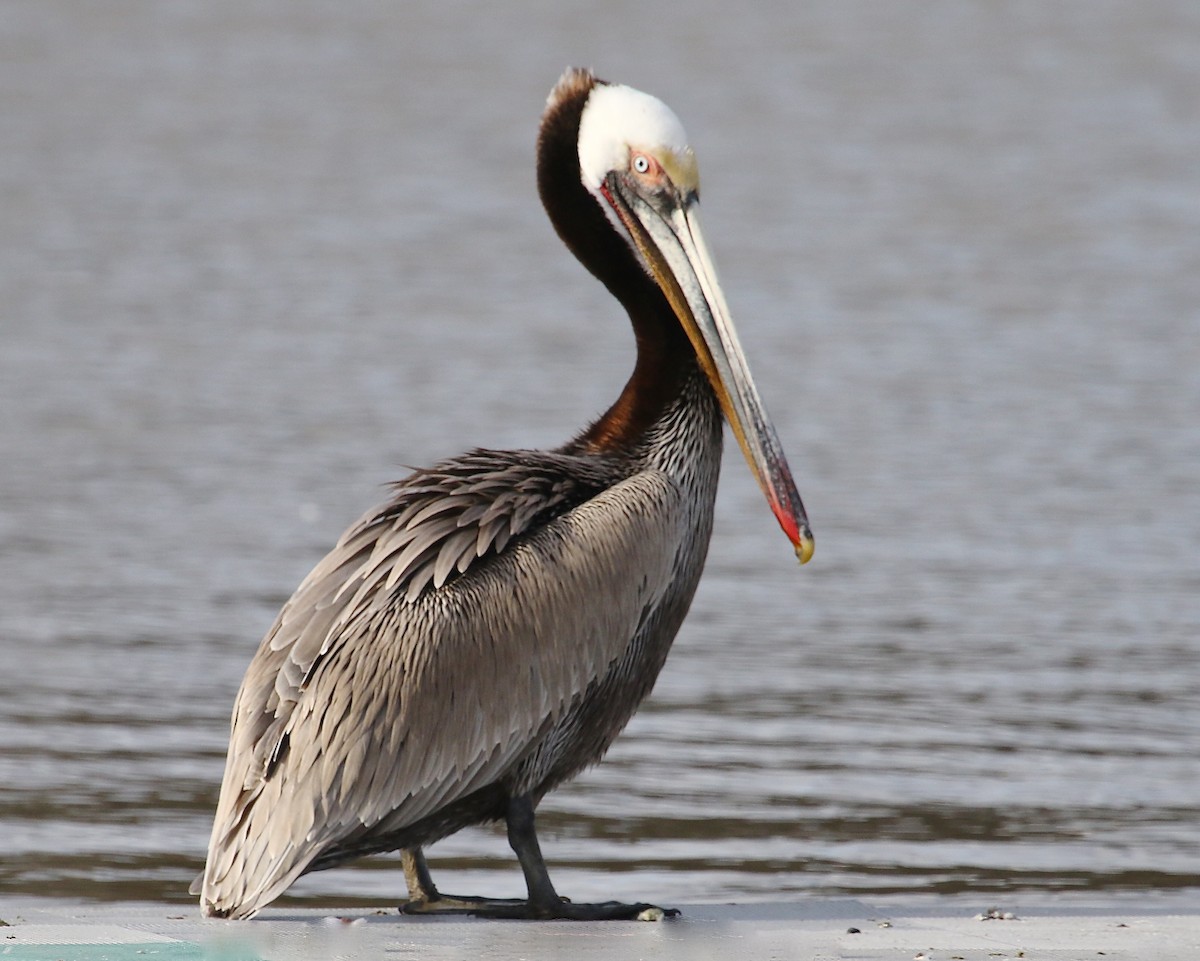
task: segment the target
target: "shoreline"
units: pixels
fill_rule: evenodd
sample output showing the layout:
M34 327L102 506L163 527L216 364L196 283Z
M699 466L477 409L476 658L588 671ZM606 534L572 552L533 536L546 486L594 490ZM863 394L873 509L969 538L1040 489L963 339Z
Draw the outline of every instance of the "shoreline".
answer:
M106 904L81 906L7 903L0 907L0 957L17 961L217 961L297 961L362 958L483 959L520 958L529 961L615 961L643 957L703 961L708 959L905 958L929 961L986 959L1087 958L1191 961L1200 956L1200 911L1175 899L1126 898L1074 905L1034 904L1031 897L972 910L965 897L901 902L883 898L684 905L682 918L653 923L502 922L453 917L413 917L367 909L267 909L254 920L235 922L207 919L185 905Z

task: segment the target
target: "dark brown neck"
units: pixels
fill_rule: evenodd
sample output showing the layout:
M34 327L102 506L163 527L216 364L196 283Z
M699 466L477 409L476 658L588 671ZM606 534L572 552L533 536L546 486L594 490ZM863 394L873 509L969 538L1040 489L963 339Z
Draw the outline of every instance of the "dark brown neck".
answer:
M581 116L592 87L600 82L581 71L560 83L543 118L537 148L539 194L559 237L578 259L625 306L634 329L638 353L635 370L614 405L573 442L588 450L617 452L630 449L679 394L695 363L694 352L664 294L640 265L626 241L611 224L596 198L583 186L578 157L578 136Z
M637 359L634 371L618 398L610 408L578 437L576 443L590 450L617 452L630 449L659 419L680 393L687 377L694 367L692 350L673 318L669 326L665 326L656 320L641 321L631 313L637 344Z

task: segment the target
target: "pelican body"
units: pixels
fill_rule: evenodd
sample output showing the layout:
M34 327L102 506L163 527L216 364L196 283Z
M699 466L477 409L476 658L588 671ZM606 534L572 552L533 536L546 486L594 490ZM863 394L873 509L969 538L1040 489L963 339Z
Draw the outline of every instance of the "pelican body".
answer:
M401 851L412 913L445 911L514 918L656 918L672 912L646 904L576 904L559 897L551 883L535 834L535 807L547 793L602 757L653 685L694 596L709 542L725 419L729 421L774 513L803 562L813 543L800 497L744 360L699 226L697 162L679 121L665 105L649 95L570 69L551 92L539 131L537 156L539 195L562 241L628 311L638 343L635 370L611 409L557 450L474 450L397 482L391 500L350 528L286 603L254 656L236 699L227 762L204 872L192 887L208 916L250 918L303 874L378 852ZM526 900L454 897L437 891L422 848L468 825L503 820L528 884Z

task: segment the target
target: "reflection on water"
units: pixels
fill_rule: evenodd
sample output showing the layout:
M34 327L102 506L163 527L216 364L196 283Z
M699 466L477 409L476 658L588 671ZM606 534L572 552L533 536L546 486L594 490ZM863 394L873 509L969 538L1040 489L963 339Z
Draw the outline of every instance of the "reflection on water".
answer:
M545 845L560 888L577 898L764 898L797 893L1114 892L1195 887L1200 859L1200 638L1200 346L1199 17L1184 1L1146 5L932 5L886 15L858 3L765 4L760 14L713 4L676 46L629 35L617 14L580 25L529 2L526 13L356 6L321 13L284 4L262 20L233 4L29 5L4 12L1 274L5 288L0 379L0 634L7 678L0 706L0 893L66 898L182 901L203 857L235 688L260 635L296 582L399 468L477 445L557 444L616 393L630 362L629 335L600 290L558 249L533 199L529 152L542 96L568 60L659 92L685 117L706 168L706 221L758 380L778 423L818 533L816 562L799 572L734 449L728 461L707 577L659 687L605 763L544 803ZM499 833L477 829L432 849L449 889L519 893L519 875ZM298 883L297 898L390 904L403 886L393 859L378 859Z

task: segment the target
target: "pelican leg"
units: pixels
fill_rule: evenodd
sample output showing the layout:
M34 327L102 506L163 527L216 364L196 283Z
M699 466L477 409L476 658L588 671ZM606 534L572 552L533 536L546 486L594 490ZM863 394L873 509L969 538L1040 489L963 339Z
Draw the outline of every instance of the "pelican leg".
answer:
M430 874L427 863L421 848L417 847L412 849L406 849L401 852L401 859L409 895L410 901L437 901L440 896Z
M472 914L492 906L525 905L524 899L496 899L471 896L456 896L439 892L433 881L421 847L401 851L401 859L409 894L409 901L399 906L401 914Z
M526 880L528 899L499 899L441 894L434 884L422 851L419 847L402 851L402 862L411 899L399 908L401 914L463 914L484 918L523 920L659 920L680 915L678 910L642 903L605 902L576 904L558 895L549 876L536 834L534 807L528 796L509 799L506 815L508 839L519 860Z
M484 906L471 913L480 917L523 919L555 919L589 921L612 920L658 920L679 915L679 911L644 903L627 904L618 902L588 903L573 903L558 895L552 883L536 836L534 807L528 795L509 799L506 817L509 842L520 862L527 883L528 901L503 903Z

